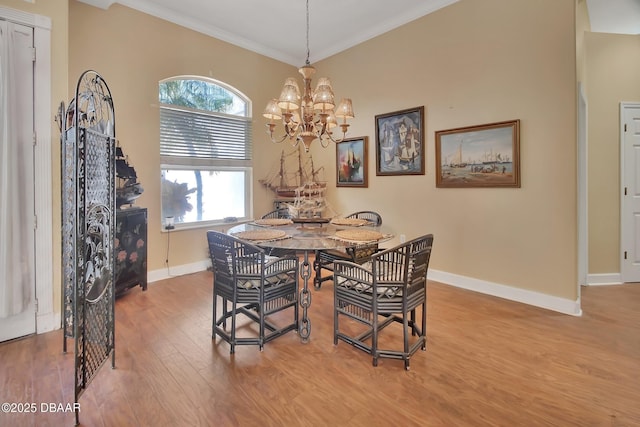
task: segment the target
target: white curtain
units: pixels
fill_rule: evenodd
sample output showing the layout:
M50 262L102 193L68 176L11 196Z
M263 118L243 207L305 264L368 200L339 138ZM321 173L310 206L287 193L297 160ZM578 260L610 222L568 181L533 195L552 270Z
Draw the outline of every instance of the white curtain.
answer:
M21 48L25 35L24 31L16 31L17 24L0 20L0 318L7 317L20 313L25 309L31 297L33 281L30 270L30 245L33 245L33 211L29 212L34 203L28 199L33 193L31 189L25 187L32 184L32 178L28 176L33 167L32 144L28 136L33 134L32 117L24 117L25 98L33 96L31 91L26 91L18 78L24 63L32 64L29 51Z

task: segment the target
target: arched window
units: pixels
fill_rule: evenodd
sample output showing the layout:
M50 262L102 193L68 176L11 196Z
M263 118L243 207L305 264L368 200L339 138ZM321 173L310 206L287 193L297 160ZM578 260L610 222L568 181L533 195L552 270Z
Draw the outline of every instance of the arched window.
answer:
M176 227L202 226L229 221L246 219L250 216L252 171L251 164L251 104L249 99L239 91L223 83L210 79L192 76L181 76L163 80L159 84L160 120L160 139L162 207L163 225L168 217L173 217Z

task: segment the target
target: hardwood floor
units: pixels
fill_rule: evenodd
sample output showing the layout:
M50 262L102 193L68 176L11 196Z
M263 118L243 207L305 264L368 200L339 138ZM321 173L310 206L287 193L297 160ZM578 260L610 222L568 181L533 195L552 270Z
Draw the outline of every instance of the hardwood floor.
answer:
M582 288L583 317L572 317L431 282L428 291L428 351L418 351L411 361L411 371L404 371L402 361L381 359L375 368L366 354L342 342L333 346L332 283L326 283L320 291L314 291L310 314L312 325L311 341L303 345L294 332L268 343L262 353L254 346L240 346L232 356L226 343L211 339L211 273L204 272L153 283L144 293L138 287L116 301L116 370L106 364L80 398L80 422L87 426L552 426L639 426L640 418L640 284ZM63 354L61 330L0 345L0 402L37 403L38 414L0 414L0 426L73 426L74 413L41 412L41 403L73 404L73 353Z

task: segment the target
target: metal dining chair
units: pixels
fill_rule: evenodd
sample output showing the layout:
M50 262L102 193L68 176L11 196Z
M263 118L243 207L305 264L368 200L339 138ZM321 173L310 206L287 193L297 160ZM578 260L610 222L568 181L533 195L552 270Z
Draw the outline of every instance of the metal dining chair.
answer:
M230 353L234 354L236 345L258 345L262 352L264 344L290 331L298 329L299 308L297 299L299 282L298 267L298 258L294 256L275 258L267 257L263 249L230 235L212 230L207 232L208 247L213 267L213 307L212 338L220 337L230 345ZM240 337L238 322L240 316L258 324L258 333ZM292 317L287 321L285 316L277 315L277 321L271 316L286 310L292 311ZM231 322L227 330L227 321Z
M332 274L323 276L323 270L333 273L333 265L336 260L342 260L349 261L361 264L369 260L372 254L378 251L378 243L371 243L348 248L346 250L332 249L315 251L314 269L315 273L314 282L314 287L319 290L323 282L334 279ZM382 218L380 214L374 211L357 211L344 218L351 218L364 219L370 222L371 225L378 226L382 225Z
M287 208L280 208L269 212L261 216L261 219L291 219L291 214ZM296 251L290 249L272 248L267 251L268 256L275 256L280 257L289 255L296 256Z
M261 216L261 219L284 218L291 218L290 211L286 208L282 208L274 210L273 210Z
M411 356L419 349L426 350L427 274L433 243L433 234L428 234L389 249L384 250L372 255L370 263L360 265L347 261L335 261L334 276L334 346L341 340L373 356L373 365L377 366L379 358L403 359L405 369L409 370ZM402 344L398 346L398 338L390 329L384 341L380 341L380 335L384 328L394 323L402 324ZM343 322L349 322L348 327L343 327ZM416 320L419 313L420 321ZM384 349L380 343L384 342Z

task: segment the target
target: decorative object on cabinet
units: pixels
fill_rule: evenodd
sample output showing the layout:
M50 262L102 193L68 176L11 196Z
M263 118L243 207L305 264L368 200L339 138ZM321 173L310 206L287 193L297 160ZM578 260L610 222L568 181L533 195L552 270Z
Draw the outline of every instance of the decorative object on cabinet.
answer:
M116 296L118 296L135 286L140 285L144 291L147 289L147 209L143 208L133 207L133 208L118 210L116 214L116 230L115 245L116 265L115 269L116 285Z
M507 121L440 131L436 131L436 187L520 187L519 134L519 120Z
M120 146L116 146L115 161L117 182L116 189L116 208L120 210L122 206L127 204L131 206L139 196L143 193L144 189L138 181L135 169L129 164L128 159L124 154L122 149Z
M364 136L365 137L347 139L341 142L336 144L336 187L357 187L364 188L368 187L368 154L367 150L368 142L368 137Z
M376 175L425 175L425 169L424 106L375 116L376 132Z

